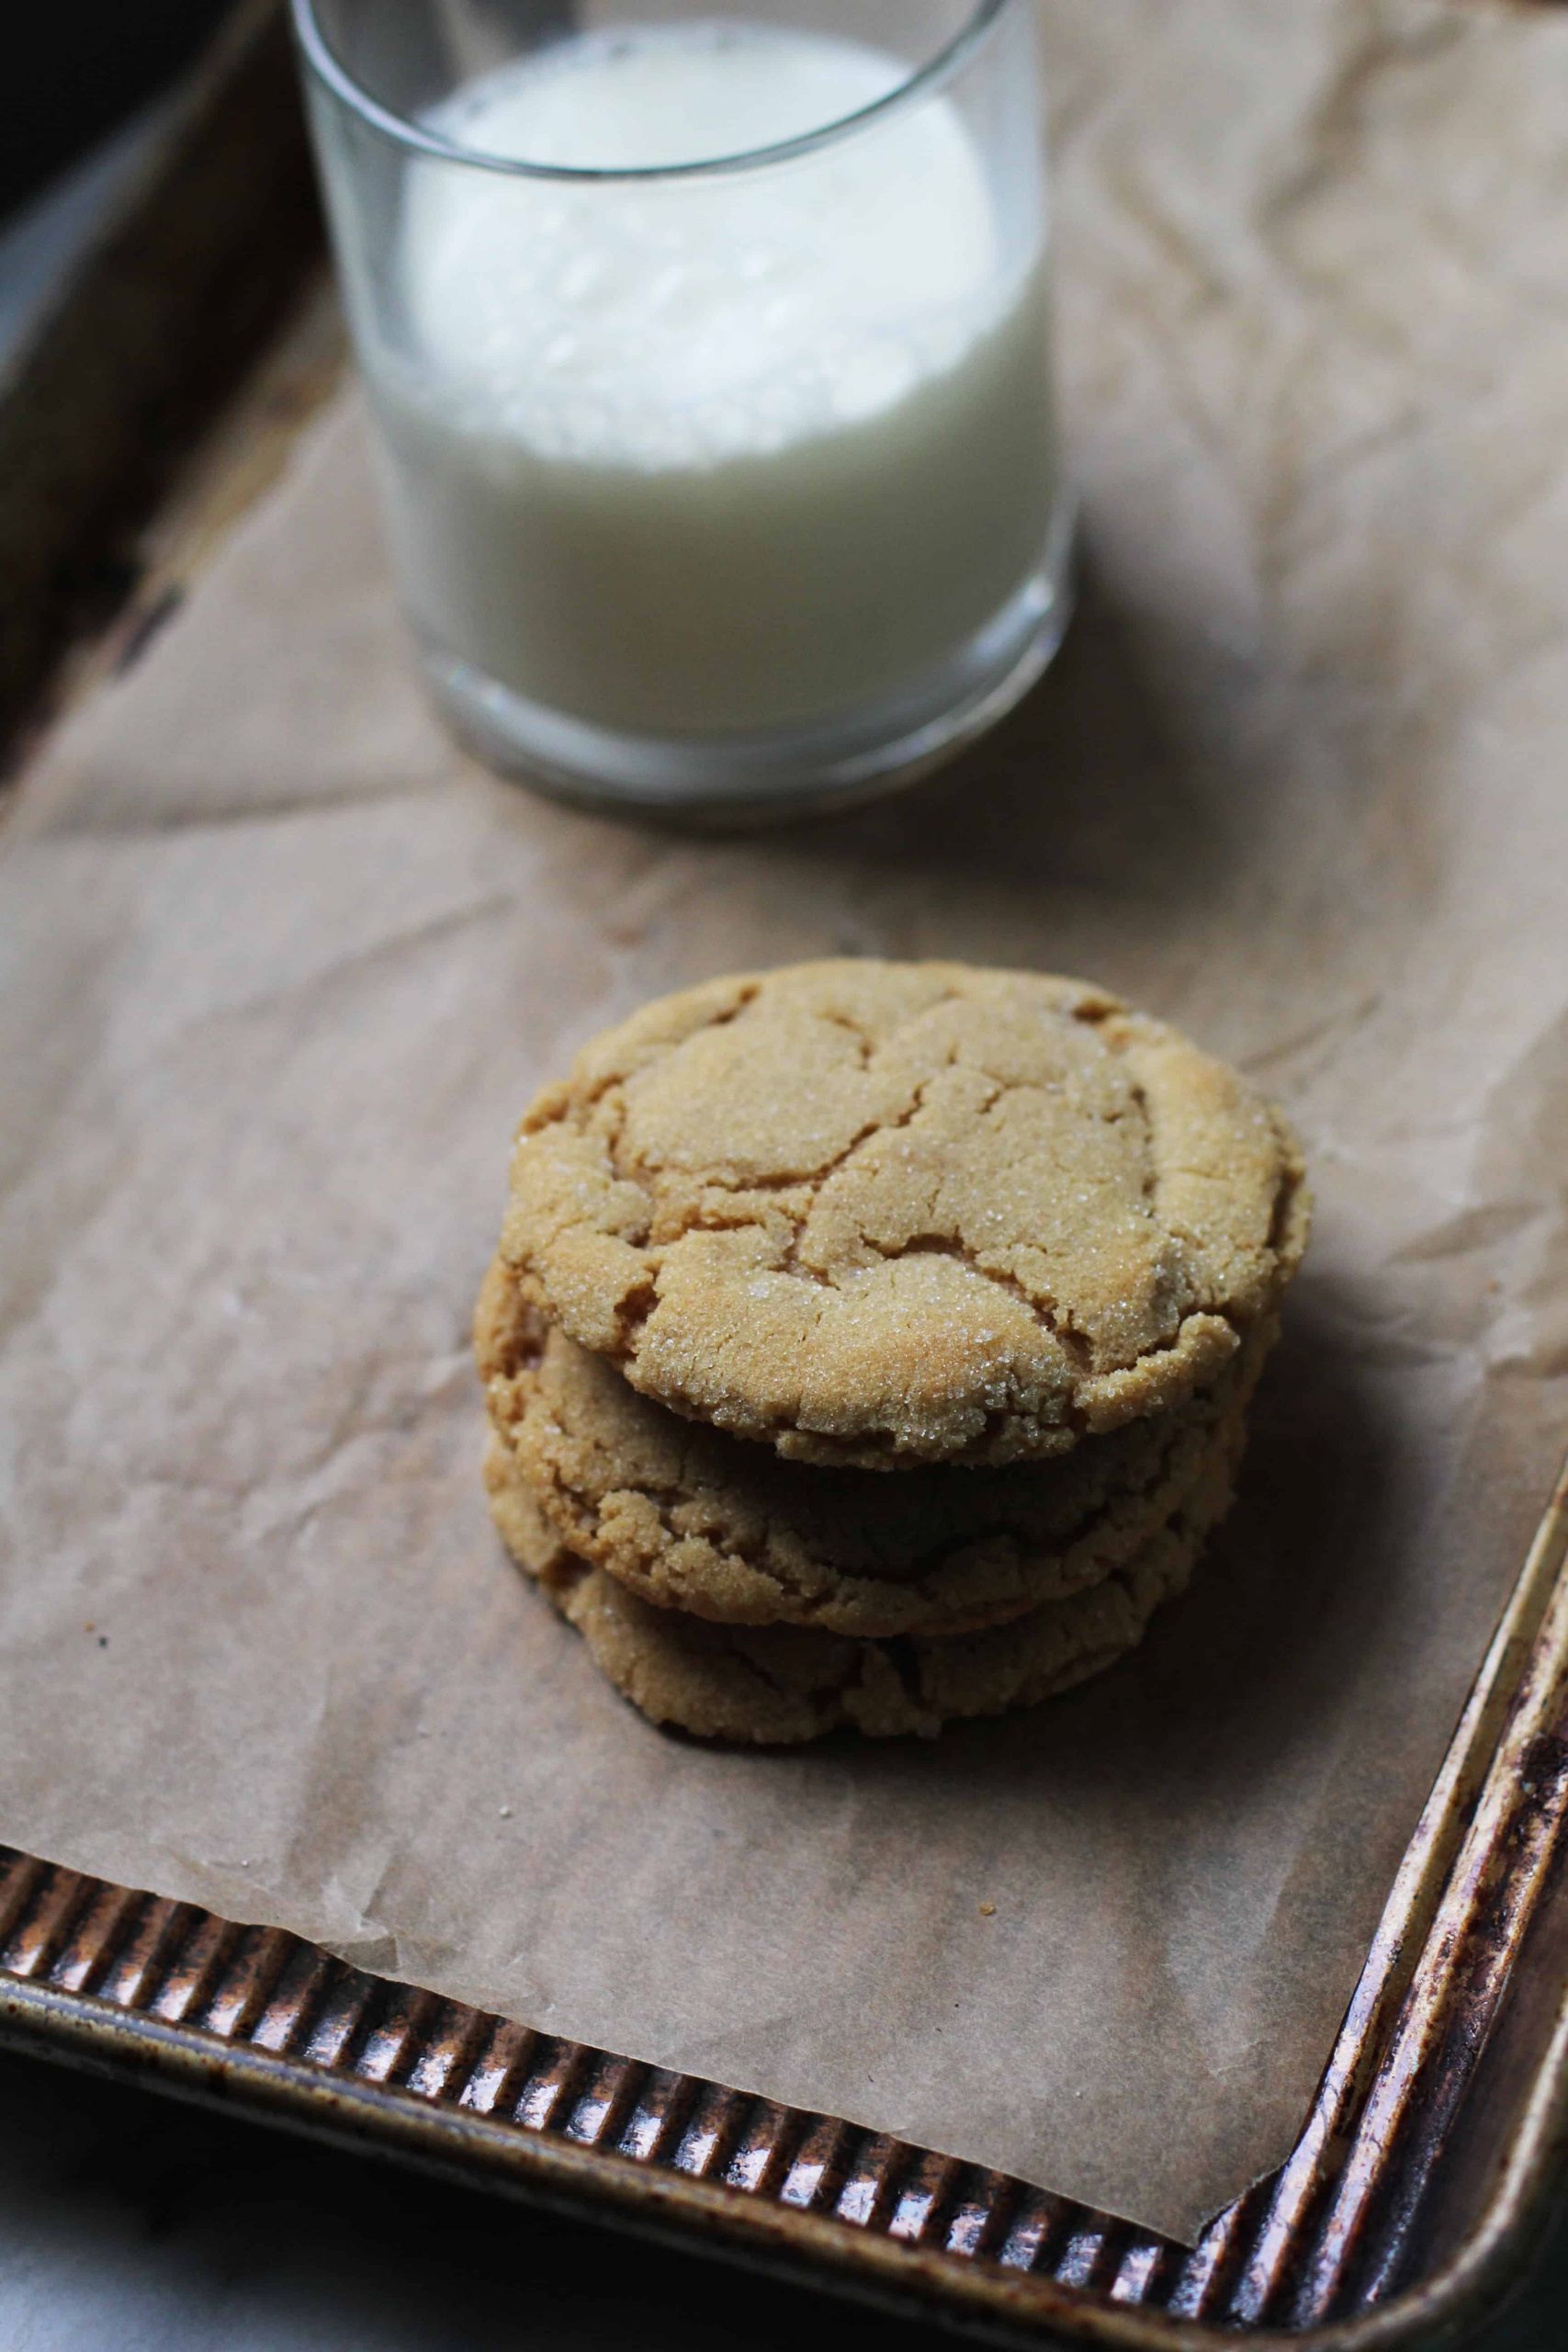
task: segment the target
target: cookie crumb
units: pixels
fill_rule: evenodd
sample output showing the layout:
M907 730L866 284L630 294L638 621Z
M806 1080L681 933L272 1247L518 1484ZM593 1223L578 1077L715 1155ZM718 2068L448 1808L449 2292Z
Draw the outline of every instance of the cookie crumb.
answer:
M997 1906L991 1902L981 1902L978 1906L979 1915L984 1917L990 1917L995 1916Z

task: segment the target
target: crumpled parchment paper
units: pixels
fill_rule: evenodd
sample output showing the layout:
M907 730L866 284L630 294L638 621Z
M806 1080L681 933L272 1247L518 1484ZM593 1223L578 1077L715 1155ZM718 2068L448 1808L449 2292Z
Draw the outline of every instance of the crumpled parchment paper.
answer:
M1082 616L1043 689L953 776L852 820L731 843L687 844L558 812L466 764L423 710L396 619L352 396L321 417L138 664L76 711L23 783L1 872L0 1837L60 1861L315 1937L357 1962L616 2050L851 2117L1184 2235L1287 2149L1568 1428L1568 297L1567 21L1459 0L1053 0L1044 11L1058 158L1060 361L1086 514ZM1079 970L1185 1025L1284 1099L1310 1144L1319 1233L1261 1400L1242 1502L1201 1578L1130 1666L1035 1717L957 1731L936 1745L716 1755L657 1735L622 1705L502 1558L484 1517L467 1317L498 1223L508 1134L527 1096L586 1034L650 993L728 967L858 950Z

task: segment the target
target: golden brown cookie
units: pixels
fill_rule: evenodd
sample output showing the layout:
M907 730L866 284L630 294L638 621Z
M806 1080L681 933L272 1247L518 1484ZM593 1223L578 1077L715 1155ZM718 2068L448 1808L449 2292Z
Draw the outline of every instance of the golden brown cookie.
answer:
M681 1419L631 1389L609 1363L545 1328L500 1260L486 1279L476 1320L476 1348L494 1429L513 1453L533 1497L569 1549L651 1602L728 1624L804 1624L858 1638L948 1634L1001 1623L1096 1582L1131 1559L1172 1516L1247 1400L1274 1329L1260 1321L1212 1389L1166 1414L1089 1441L1060 1459L990 1469L927 1464L897 1476L783 1462L773 1451Z
M1080 1438L1172 1407L1211 1383L1279 1298L1305 1243L1306 1212L1299 1151L1280 1116L1176 1032L1075 980L942 965L842 960L716 981L652 1004L590 1046L526 1114L514 1155L502 1252L547 1318L666 1407L805 1460L885 1469L920 1460L992 1464L1067 1451Z
M1156 1607L1185 1586L1208 1533L1227 1509L1243 1433L1240 1419L1179 1514L1131 1560L1088 1590L1048 1603L1010 1625L942 1639L863 1643L798 1626L738 1629L655 1608L566 1549L537 1506L509 1447L493 1439L485 1471L495 1521L509 1548L581 1634L606 1678L650 1720L702 1737L762 1745L800 1744L847 1725L874 1736L934 1736L951 1720L995 1714L1038 1702L1108 1668L1136 1645Z

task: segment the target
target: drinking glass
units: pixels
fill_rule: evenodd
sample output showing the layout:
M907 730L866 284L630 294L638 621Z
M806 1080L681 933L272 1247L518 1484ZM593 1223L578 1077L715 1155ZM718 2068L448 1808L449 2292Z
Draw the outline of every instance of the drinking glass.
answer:
M1067 615L1067 522L1048 356L1048 211L1032 0L293 0L313 128L351 329L370 401L395 569L427 677L457 734L493 765L564 797L605 807L728 820L868 796L915 775L976 735L1019 698L1054 653Z

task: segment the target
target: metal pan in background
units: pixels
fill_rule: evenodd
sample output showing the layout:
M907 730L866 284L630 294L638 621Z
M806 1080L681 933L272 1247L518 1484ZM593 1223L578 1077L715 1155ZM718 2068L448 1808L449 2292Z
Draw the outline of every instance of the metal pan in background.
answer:
M1401 1871L1311 2115L1286 2166L1221 2215L1191 2251L991 2172L520 2027L354 1971L283 1932L231 1925L187 1906L0 1853L0 2039L576 2211L1012 2341L1169 2352L1235 2342L1359 2352L1441 2345L1496 2301L1529 2253L1532 2226L1568 2169L1568 1909L1553 1894L1568 1837L1568 1486L1549 1510ZM335 378L339 356L282 17L269 0L246 0L192 82L152 163L0 390L0 728L13 760L44 717L134 654Z
M1568 1846L1568 1478L1540 1531L1399 1874L1314 2105L1287 2165L1222 2213L1192 2251L1010 2179L855 2128L551 2037L349 1968L284 1931L247 1928L15 1855L0 1860L0 2039L550 2204L987 2334L1026 2342L1167 2352L1235 2342L1335 2352L1435 2346L1496 2302L1527 2256L1540 2212L1568 2168L1568 1916L1549 1899Z

